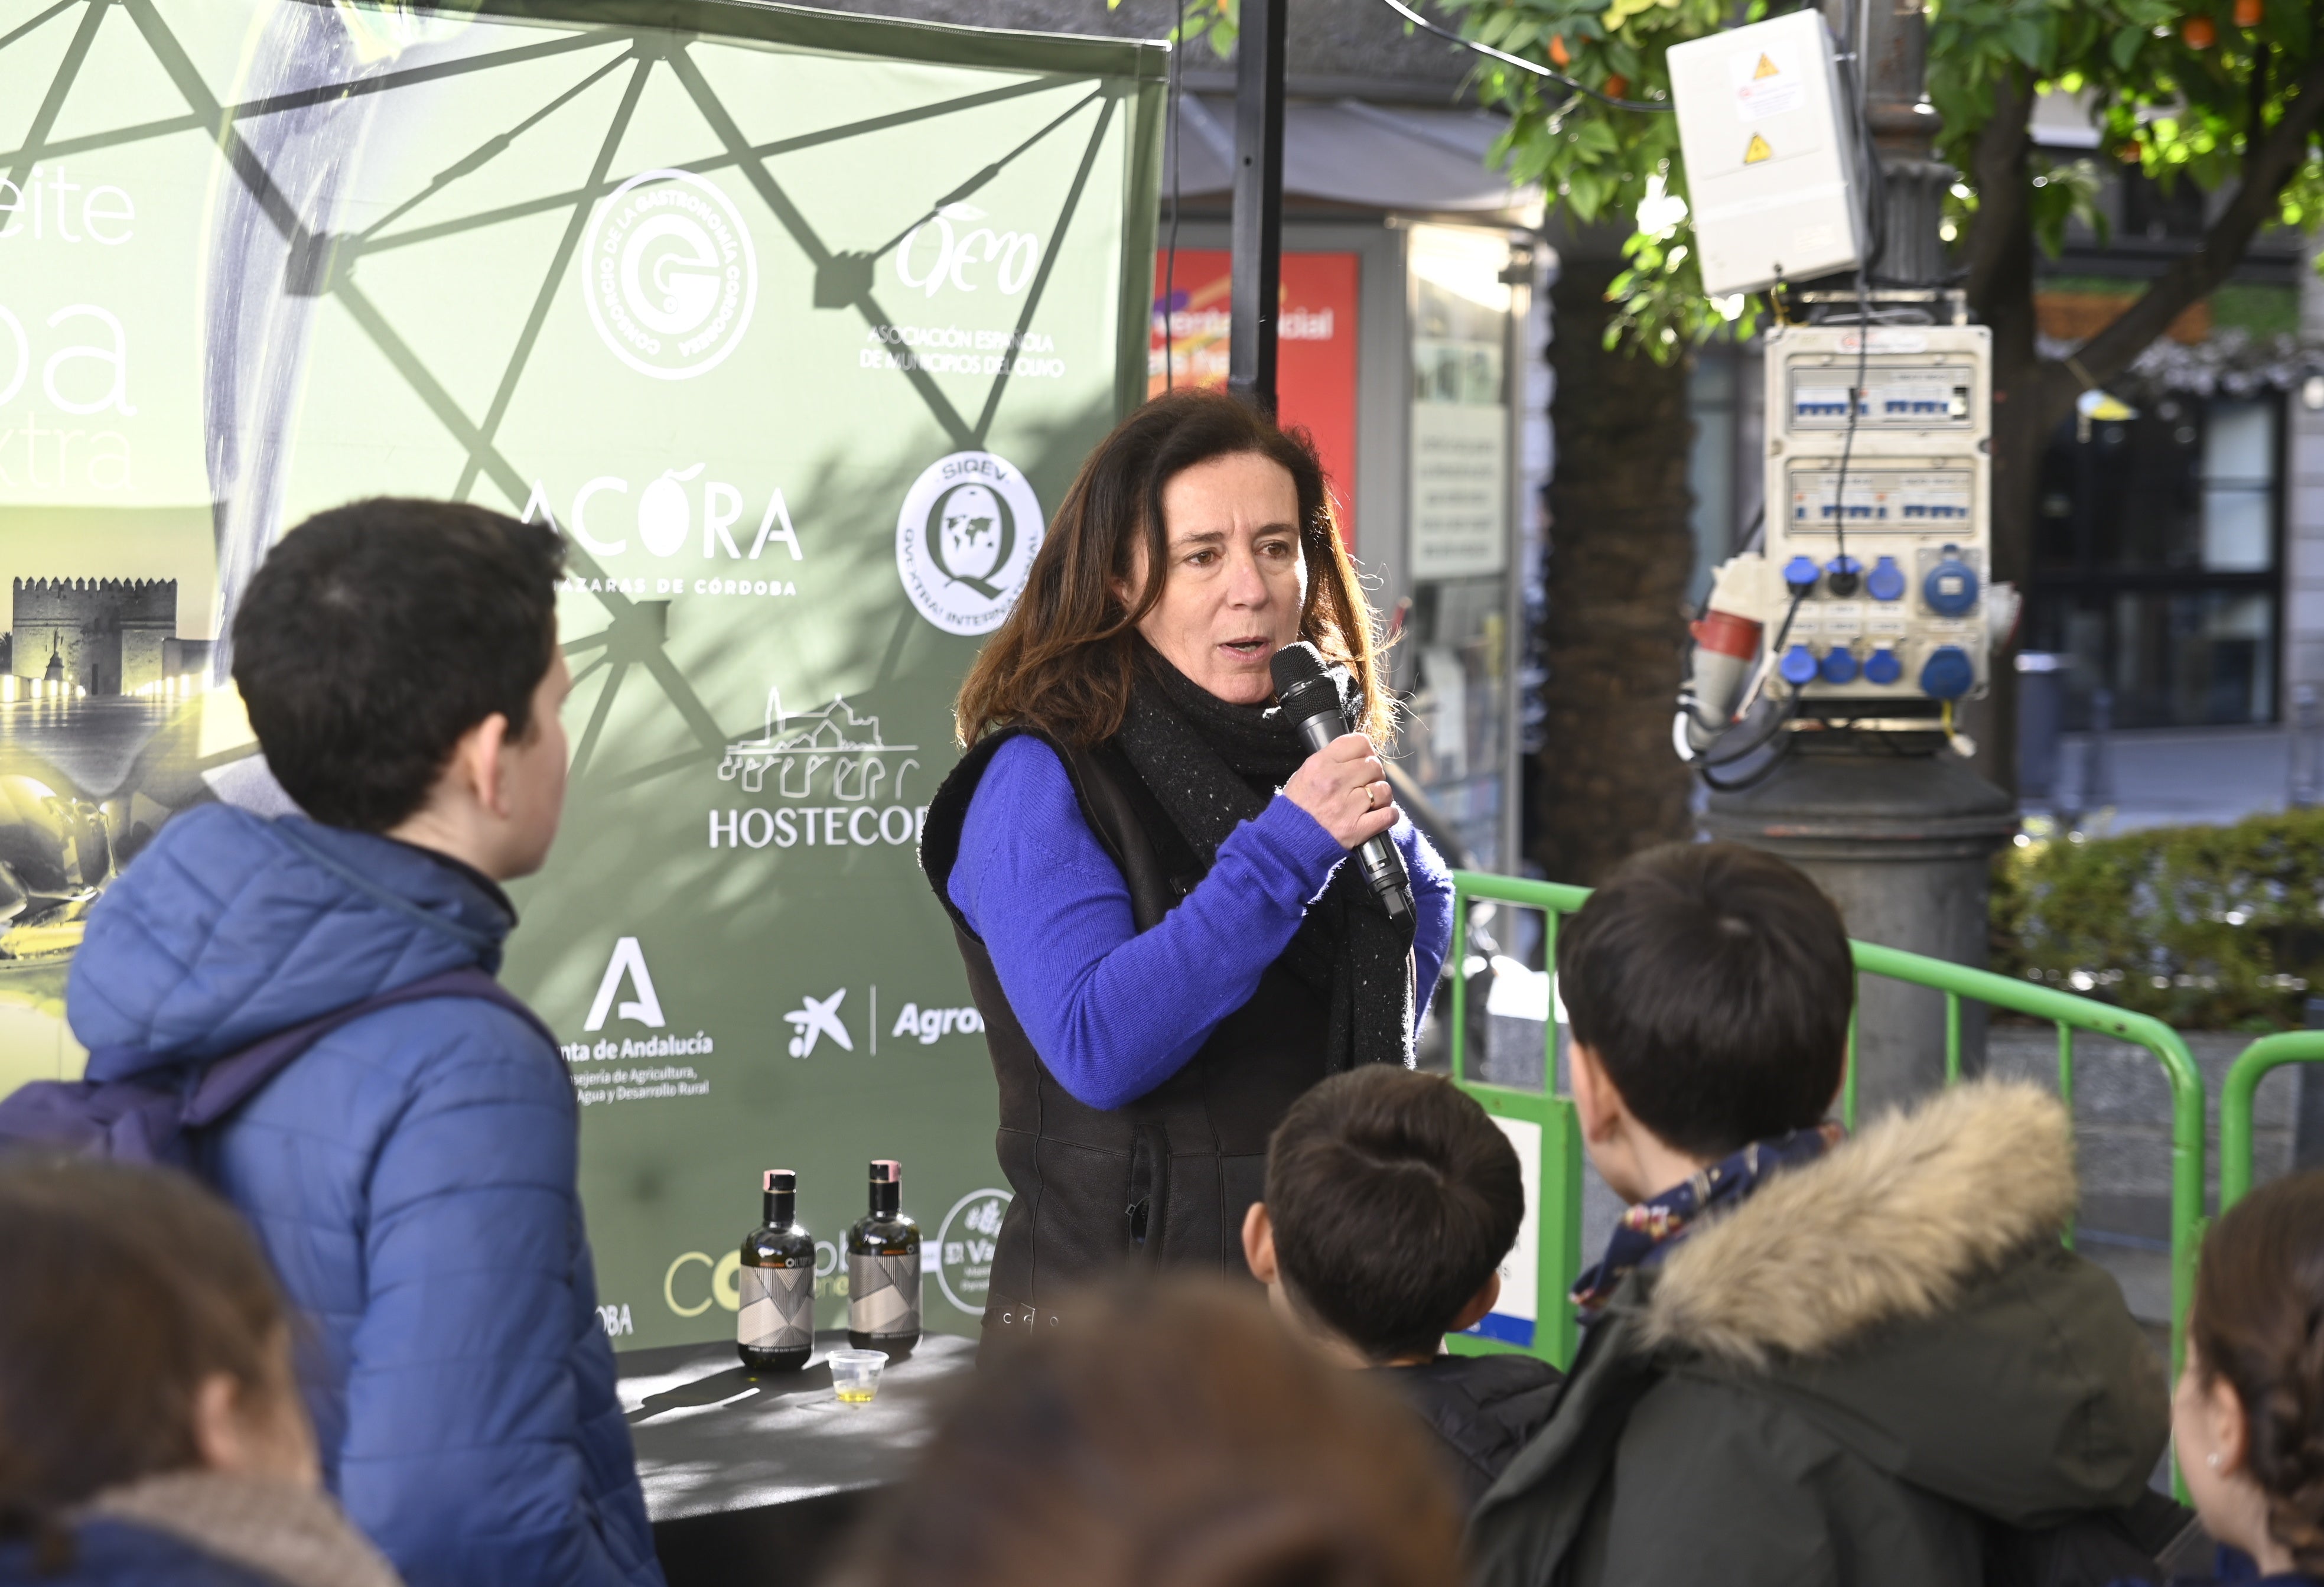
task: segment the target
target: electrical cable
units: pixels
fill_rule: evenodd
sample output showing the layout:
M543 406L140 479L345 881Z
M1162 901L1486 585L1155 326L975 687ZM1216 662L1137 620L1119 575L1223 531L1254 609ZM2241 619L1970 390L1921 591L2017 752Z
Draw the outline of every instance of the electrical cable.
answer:
M1167 246L1162 313L1165 361L1166 393L1175 390L1176 338L1175 334L1175 270L1181 210L1182 143L1181 131L1183 75L1181 62L1185 43L1185 0L1177 0L1176 26L1173 35L1167 94L1168 118L1169 161L1172 173L1171 220Z
M1432 34L1537 77L1549 80L1613 107L1649 113L1673 113L1675 106L1669 102L1633 100L1609 95L1542 65L1476 42L1431 21L1402 0L1381 0L1407 22Z

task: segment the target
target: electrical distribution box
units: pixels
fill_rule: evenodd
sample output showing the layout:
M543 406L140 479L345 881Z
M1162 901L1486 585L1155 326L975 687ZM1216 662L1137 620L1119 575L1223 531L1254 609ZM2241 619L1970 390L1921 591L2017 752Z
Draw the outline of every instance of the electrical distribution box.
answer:
M1855 127L1840 84L1832 41L1821 14L1810 8L1674 46L1666 51L1700 269L1707 295L1723 296L1856 269L1864 249Z
M1775 644L1784 612L1792 622L1772 662L1773 676L1810 701L1956 700L1984 693L1988 676L1990 333L1987 327L1783 328L1771 335L1765 348L1768 439L1765 577L1771 586L1766 642Z

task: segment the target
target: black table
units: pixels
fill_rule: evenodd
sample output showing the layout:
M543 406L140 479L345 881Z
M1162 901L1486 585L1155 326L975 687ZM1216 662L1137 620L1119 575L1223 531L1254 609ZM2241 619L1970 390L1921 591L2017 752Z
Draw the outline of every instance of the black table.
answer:
M842 1405L835 1397L824 1353L846 1344L844 1332L819 1333L809 1365L797 1373L753 1374L739 1365L733 1344L666 1347L621 1355L619 1396L629 1416L656 1545L671 1587L808 1583L822 1572L872 1493L899 1480L946 1399L960 1389L973 1362L974 1340L927 1335L909 1356L886 1366L877 1398L868 1405Z

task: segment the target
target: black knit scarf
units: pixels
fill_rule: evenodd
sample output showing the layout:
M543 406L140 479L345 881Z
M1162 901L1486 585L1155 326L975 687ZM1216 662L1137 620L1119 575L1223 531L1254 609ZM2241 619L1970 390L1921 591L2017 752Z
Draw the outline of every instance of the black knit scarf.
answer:
M1141 664L1118 743L1139 776L1207 868L1238 824L1257 817L1310 754L1277 707L1232 705L1203 689L1141 641ZM1307 914L1279 962L1326 1001L1330 1020L1327 1055L1333 1072L1366 1062L1411 1064L1413 1056L1412 921L1392 919L1371 891L1358 864L1342 863ZM1333 669L1345 706L1355 687L1346 668Z

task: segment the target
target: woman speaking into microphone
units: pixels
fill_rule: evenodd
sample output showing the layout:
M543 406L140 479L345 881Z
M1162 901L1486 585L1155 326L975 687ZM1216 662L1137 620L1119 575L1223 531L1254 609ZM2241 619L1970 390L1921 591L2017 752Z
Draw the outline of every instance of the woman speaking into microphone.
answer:
M1293 1100L1322 1077L1360 1063L1408 1063L1420 1008L1433 987L1450 937L1450 881L1440 860L1393 803L1375 747L1391 727L1364 594L1337 535L1319 464L1305 442L1224 394L1189 391L1148 402L1092 453L1054 517L1017 604L979 657L959 696L956 728L968 752L930 803L921 862L954 922L1000 1085L999 1159L1015 1194L997 1241L986 1329L1056 1324L1053 1297L1076 1281L1129 1260L1180 1264L1240 1275L1244 1211L1262 1195L1268 1138ZM1313 753L1275 701L1269 662L1301 640L1324 658L1350 729ZM1408 875L1414 909L1390 910L1350 852L1386 833Z

